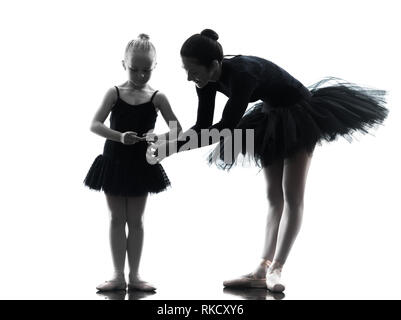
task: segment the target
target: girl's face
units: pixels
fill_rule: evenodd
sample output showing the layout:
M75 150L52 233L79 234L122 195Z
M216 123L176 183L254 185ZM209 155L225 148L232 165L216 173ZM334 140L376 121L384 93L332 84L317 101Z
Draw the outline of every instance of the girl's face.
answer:
M136 86L141 87L145 85L150 79L153 70L156 64L154 54L147 52L135 51L127 55L127 58L123 62L124 69L128 71L128 77L129 81L133 83Z
M187 73L187 80L195 83L198 88L202 88L207 85L208 81L216 81L216 73L219 67L219 63L215 60L216 63L212 63L209 68L199 64L196 59L182 56L182 60L183 66Z

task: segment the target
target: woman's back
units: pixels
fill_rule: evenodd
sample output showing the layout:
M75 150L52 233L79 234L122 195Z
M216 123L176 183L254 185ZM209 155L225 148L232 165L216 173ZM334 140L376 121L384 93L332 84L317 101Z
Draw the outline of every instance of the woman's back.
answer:
M309 97L309 90L299 81L282 68L268 60L254 56L239 55L229 59L225 58L222 63L222 73L221 82L229 84L232 79L242 79L242 75L252 83L253 90L250 102L258 100L262 100L268 102L272 105L285 105L297 101L301 98Z

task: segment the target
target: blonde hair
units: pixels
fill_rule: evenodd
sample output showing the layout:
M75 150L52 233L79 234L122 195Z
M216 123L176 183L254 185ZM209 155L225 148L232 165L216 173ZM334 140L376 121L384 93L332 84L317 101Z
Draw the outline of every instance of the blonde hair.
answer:
M142 33L141 32L136 39L130 41L127 45L125 51L125 59L127 59L128 55L133 52L138 51L153 53L154 57L156 56L156 50L153 44L149 39L150 39L149 35Z

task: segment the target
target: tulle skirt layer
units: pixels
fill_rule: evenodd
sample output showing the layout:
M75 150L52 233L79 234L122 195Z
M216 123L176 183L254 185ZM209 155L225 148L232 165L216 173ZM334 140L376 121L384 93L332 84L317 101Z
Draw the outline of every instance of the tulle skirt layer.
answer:
M124 196L140 196L149 193L158 193L165 190L170 186L170 182L161 164L151 165L142 161L122 161L117 158L113 158L106 155L99 155L94 161L90 168L84 181L84 184L91 189L98 190L103 190L106 194Z
M278 160L288 158L300 151L304 150L309 153L313 152L315 146L323 141L331 142L342 136L351 142L355 132L367 133L373 128L383 123L388 114L388 110L385 106L385 91L365 88L334 78L327 78L310 87L310 96L290 105L282 106L269 104L265 102L257 103L247 111L235 129L242 129L242 140L240 148L234 148L234 141L232 137L220 142L208 156L209 164L216 164L219 168L228 170L238 164L252 163L262 168L269 165ZM247 142L245 129L253 129L252 144ZM332 80L336 83L328 85ZM229 147L230 152L224 151Z

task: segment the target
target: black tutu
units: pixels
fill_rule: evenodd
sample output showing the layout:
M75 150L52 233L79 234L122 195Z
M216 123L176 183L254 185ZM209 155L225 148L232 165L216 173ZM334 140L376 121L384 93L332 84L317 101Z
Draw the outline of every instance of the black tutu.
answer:
M163 168L160 164L152 165L146 161L145 156L147 146L146 142L140 142L133 146L128 146L110 141L106 143L114 143L116 147L121 150L115 153L119 156L111 157L105 154L97 156L90 168L84 181L84 184L91 189L104 191L107 194L121 196L140 196L149 193L158 193L165 190L170 186L170 182ZM120 152L124 147L128 151Z
M102 190L107 194L119 196L140 196L149 193L158 193L167 189L171 184L163 168L160 164L150 165L146 159L146 153L148 145L146 141L141 141L131 145L127 145L107 139L104 145L103 154L96 157L89 170L84 180L84 184L91 189L98 190ZM115 130L121 132L134 131L140 136L154 128L157 115L153 101L156 91L149 102L137 105L133 105L129 104L120 98L118 88L116 87L118 99L111 111L110 123L110 127Z
M228 170L239 163L252 163L261 168L267 166L280 159L288 158L302 150L312 153L316 145L324 141L331 142L342 136L350 142L353 140L352 134L358 131L364 134L368 133L371 128L383 123L388 114L388 110L385 106L385 91L365 88L334 78L327 78L308 88L310 95L290 105L270 104L263 102L256 104L247 111L235 129L254 129L253 153L246 144L245 132L242 136L242 148L234 149L232 137L221 141L208 156L208 164L216 164L219 168ZM224 157L224 148L230 146L231 157ZM334 85L327 85L328 81L335 81Z

